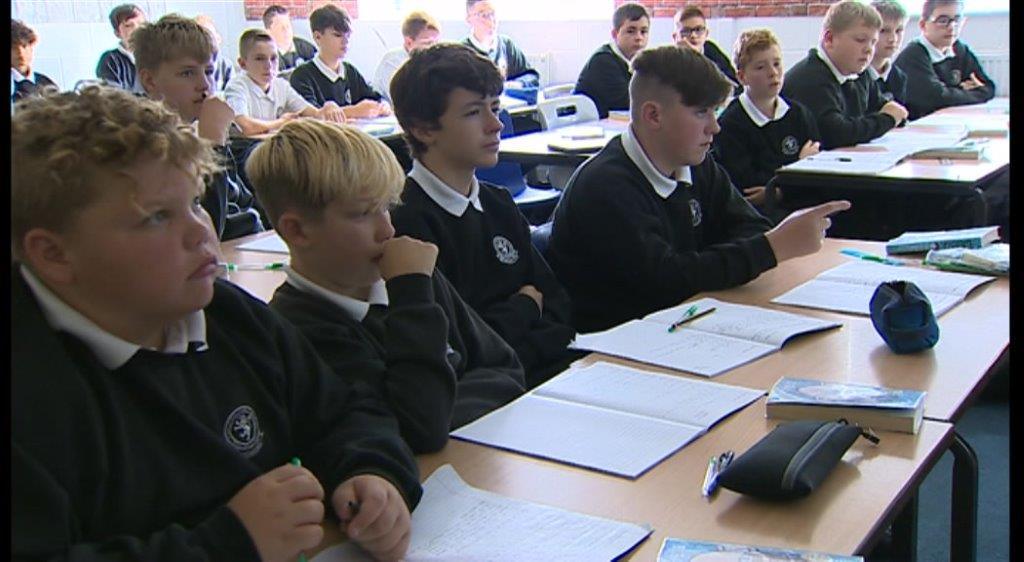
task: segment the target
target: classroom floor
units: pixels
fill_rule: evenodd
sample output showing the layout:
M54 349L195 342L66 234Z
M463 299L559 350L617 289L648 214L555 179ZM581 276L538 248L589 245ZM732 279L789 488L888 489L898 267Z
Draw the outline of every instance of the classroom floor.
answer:
M1010 560L1009 545L1009 458L1010 454L1009 435L1009 371L1008 366L995 375L985 392L956 425L957 430L974 449L978 458L980 475L978 515L977 562L1002 562ZM949 560L950 512L950 493L952 466L952 453L946 453L926 478L920 489L918 521L918 562L937 562ZM868 562L896 562L882 546L866 558Z

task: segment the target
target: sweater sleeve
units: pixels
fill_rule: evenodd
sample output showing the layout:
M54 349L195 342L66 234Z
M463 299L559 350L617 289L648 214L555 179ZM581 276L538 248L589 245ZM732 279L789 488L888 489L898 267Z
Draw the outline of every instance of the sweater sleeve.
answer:
M917 119L945 107L970 104L983 102L992 97L986 87L992 87L991 80L985 81L987 86L969 91L958 86L950 86L944 83L936 72L925 48L919 44L910 44L901 53L895 63L907 74L907 103L911 119ZM970 57L977 65L977 60L970 52ZM984 80L988 77L978 76Z
M889 115L881 113L872 113L854 117L846 115L843 109L844 103L839 85L818 88L809 84L794 89L794 97L803 104L815 115L821 136L822 150L828 150L839 147L851 146L873 140L896 126L895 120ZM796 92L802 92L802 96Z
M360 72L352 65L345 63L347 67L346 71L350 89L352 102L354 104L364 99L370 99L376 101L381 101L382 95L367 82Z
M124 89L129 89L127 81L124 75L124 70L118 63L117 57L113 55L116 51L111 50L104 53L98 62L96 70L96 77L105 80L111 84Z
M973 51L963 42L957 44L963 48L962 56L964 56L965 76L969 77L971 73L975 73L984 85L968 92L975 97L975 103L980 103L988 101L995 97L996 85L990 76L985 71Z
M300 65L294 69L289 78L289 82L296 92L312 105L319 109L324 106L325 98L305 65Z
M12 559L17 560L46 560L52 562L146 561L173 562L184 560L206 561L227 560L258 560L256 548L244 526L234 513L225 506L218 507L203 521L191 528L175 524L143 536L114 536L99 542L84 542L82 524L74 510L68 493L44 468L15 442L12 446L11 479L19 484L12 487L12 512L17 515L12 518Z
M451 427L456 428L470 422L521 395L525 389L524 372L515 352L473 309L466 304L440 271L435 271L434 284L438 301L443 303L448 312L450 320L465 350L465 369L458 378L456 403L452 414Z
M581 72L575 87L575 92L586 95L594 101L601 118L607 117L611 109L623 109L629 107L629 78L628 73L623 73L620 67L612 57L596 54L590 60Z
M756 162L750 145L752 132L743 127L739 119L723 119L721 123L721 131L714 138L714 157L725 169L736 187L742 189L758 186L765 186L774 174L774 171L767 170Z
M260 322L274 334L274 344L280 355L284 372L287 376L285 388L287 402L292 420L293 436L304 465L318 477L328 498L343 481L359 474L370 473L379 475L394 483L405 499L411 512L423 492L418 479L418 469L411 452L400 436L397 422L379 395L366 385L350 382L336 375L319 356L314 348L293 325L267 311L252 321ZM328 513L333 511L328 501Z
M502 38L505 44L506 52L507 74L506 79L511 80L515 79L521 81L526 87L535 87L539 85L539 74L535 69L531 67L524 53L510 39Z
M764 234L753 234L746 238L728 240L696 250L677 251L655 214L646 206L641 198L626 192L633 186L620 185L624 178L606 177L586 197L575 202L586 206L573 222L574 239L592 241L592 247L602 249L590 255L593 268L605 271L612 285L643 295L656 295L666 302L679 301L702 291L725 289L746 283L764 271L776 265L774 256ZM736 211L738 204L731 202L724 206L728 213L721 217L705 215L704 221L732 221L738 216L750 217L754 211ZM745 230L738 227L730 227L727 231Z

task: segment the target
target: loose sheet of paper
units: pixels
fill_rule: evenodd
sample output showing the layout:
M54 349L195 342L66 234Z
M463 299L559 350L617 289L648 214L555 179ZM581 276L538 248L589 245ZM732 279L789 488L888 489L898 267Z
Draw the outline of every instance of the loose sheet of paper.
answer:
M931 302L933 313L938 317L960 302L975 288L994 279L990 277L882 264L860 260L854 260L823 272L813 279L773 299L773 303L814 308L865 315L870 315L870 299L878 285L884 282L900 280L914 282Z
M623 476L635 478L703 433L713 424L761 396L761 391L658 374L602 362L584 368L568 370L515 401L452 432L453 437Z
M862 175L870 175L877 174L895 166L906 154L899 152L882 151L878 152L830 151L826 151L799 160L782 168L782 170L789 171Z
M276 232L272 234L241 244L236 248L239 250L285 254L289 254L288 247Z
M649 526L621 522L510 498L468 486L459 476L451 465L444 465L436 470L423 484L424 494L411 519L412 532L406 562L457 562L547 560L578 562L605 561L617 558L645 539L653 531ZM349 542L328 549L314 558L311 562L373 562L371 558L353 543Z

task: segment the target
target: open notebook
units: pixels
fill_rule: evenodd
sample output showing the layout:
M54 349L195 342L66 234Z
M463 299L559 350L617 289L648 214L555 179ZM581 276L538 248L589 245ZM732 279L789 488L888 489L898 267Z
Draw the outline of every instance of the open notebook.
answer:
M884 282L900 280L914 282L930 301L934 315L938 317L960 303L975 288L994 279L990 277L907 267L900 267L860 260L854 260L823 272L813 279L773 299L774 303L866 315L870 315L870 300L878 285Z
M635 478L705 432L714 424L762 396L762 391L645 371L602 362L584 368L567 370L512 402L452 432L452 437L631 478Z
M729 303L710 298L704 298L650 314L643 319L631 321L602 332L579 335L569 347L603 353L710 377L720 374L778 350L792 337L840 326L837 322L827 321L801 315L753 306ZM681 318L693 304L702 310L714 306L716 311L691 321L670 333L667 327Z
M528 560L555 560L571 562L609 561L616 559L644 540L653 531L649 526L616 521L514 499L471 487L464 482L450 464L438 468L423 484L424 493L411 518L411 535L409 549L403 560L407 562L508 562ZM373 562L373 558L351 541L324 550L311 562Z

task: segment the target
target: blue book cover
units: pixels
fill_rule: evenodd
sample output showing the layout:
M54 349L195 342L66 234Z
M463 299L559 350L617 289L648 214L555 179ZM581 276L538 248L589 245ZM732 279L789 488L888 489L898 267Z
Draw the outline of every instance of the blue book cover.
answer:
M972 248L981 248L999 239L998 226L986 226L974 228L943 231L917 232L906 232L896 238L889 240L886 244L886 252L890 254L924 252L934 249L940 249L957 247Z
M838 555L807 551L735 544L694 541L670 538L665 538L657 562L745 562L754 560L771 562L794 561L819 562L864 562L863 557Z
M767 404L801 404L907 410L916 410L924 400L925 392L912 390L890 388L868 385L783 377L778 381L769 392Z

